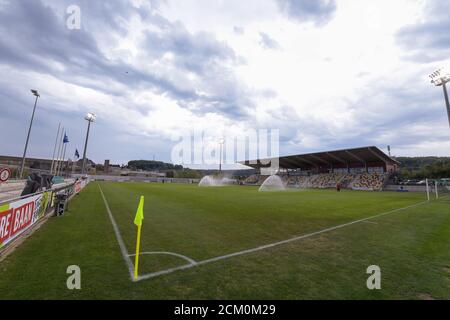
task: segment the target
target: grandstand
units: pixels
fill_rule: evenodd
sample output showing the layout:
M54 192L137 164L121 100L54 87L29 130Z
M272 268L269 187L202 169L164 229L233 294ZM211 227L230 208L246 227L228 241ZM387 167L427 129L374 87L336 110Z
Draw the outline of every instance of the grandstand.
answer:
M397 171L400 163L386 154L378 148L374 146L358 148L294 155L279 157L279 170L278 174L288 187L299 188L334 188L339 184L342 188L346 188L358 190L382 190L389 179L390 175ZM270 159L256 159L258 160L244 161L240 163L258 170L268 166L261 163L268 163ZM257 174L251 176L245 180L246 184L258 185L262 184L267 176Z

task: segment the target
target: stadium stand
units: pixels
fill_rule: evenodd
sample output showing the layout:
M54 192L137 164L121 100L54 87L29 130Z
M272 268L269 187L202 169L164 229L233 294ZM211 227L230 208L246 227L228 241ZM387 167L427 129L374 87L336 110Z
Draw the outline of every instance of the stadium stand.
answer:
M244 183L247 184L251 185L255 184L256 185L258 183L259 179L259 175L253 175L249 176L249 177L245 179Z
M306 188L334 188L339 184L341 188L348 188L358 190L382 190L384 186L388 181L391 174L396 172L400 163L384 153L378 148L373 146L352 149L348 149L307 154L280 157L277 159L279 164L279 175L287 187ZM261 185L267 177L267 175L253 175L245 180L245 184ZM260 170L265 167L262 163L268 163L270 159L239 162L242 164Z
M389 175L376 173L372 173L370 174L361 174L356 177L351 184L351 188L357 190L371 190L373 191L382 190L384 184L388 179Z
M389 176L388 174L371 173L355 174L329 173L331 174L319 174L308 176L296 176L280 175L283 181L288 187L295 188L317 188L319 189L334 188L340 183L341 188L345 188L359 190L378 191L382 189ZM253 185L261 185L268 176L263 176L253 175L245 180L244 184Z

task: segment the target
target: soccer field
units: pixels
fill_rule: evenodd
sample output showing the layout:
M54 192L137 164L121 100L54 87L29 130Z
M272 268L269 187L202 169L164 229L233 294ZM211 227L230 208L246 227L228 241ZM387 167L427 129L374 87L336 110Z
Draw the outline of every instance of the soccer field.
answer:
M282 192L260 193L256 187L240 186L213 188L201 188L195 185L93 182L71 203L68 211L62 218L53 218L1 263L0 298L51 299L327 299L450 299L450 198L444 197L427 203L425 193L368 192L321 190L290 190ZM132 282L129 269L134 260L136 229L133 220L141 194L145 196L144 220L142 234L139 281ZM82 276L82 290L67 290L68 265L79 265ZM369 276L366 271L371 264L381 267L381 290L367 290L366 281ZM123 249L118 245L123 240Z

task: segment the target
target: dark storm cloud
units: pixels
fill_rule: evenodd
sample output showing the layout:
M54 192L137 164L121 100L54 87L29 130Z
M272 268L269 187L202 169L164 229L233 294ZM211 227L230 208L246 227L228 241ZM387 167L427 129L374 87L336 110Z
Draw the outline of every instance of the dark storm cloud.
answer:
M179 104L193 111L222 113L237 120L248 115L246 109L252 106L250 98L251 94L236 77L231 67L242 62L232 49L225 43L216 40L212 34L206 32L190 33L181 25L165 23L160 25L158 31L150 31L146 33L146 39L141 48L148 58L154 60L162 60L167 54L171 55L171 64L178 72L191 73L196 76L197 80L185 84L198 94L193 97L187 97ZM198 89L203 93L197 93Z
M123 99L129 94L138 90L146 90L171 97L180 105L200 115L209 112L218 113L234 119L245 117L247 106L252 106L249 92L239 81L232 70L232 65L241 62L232 49L207 32L190 33L178 22L172 23L152 9L157 8L158 1L152 1L150 6L135 8L128 0L105 1L70 1L48 2L41 0L11 0L0 2L0 68L15 72L3 76L8 78L8 85L0 86L0 109L3 115L0 122L5 131L16 132L11 139L0 141L0 154L20 154L33 103L30 99L29 88L24 88L18 79L31 74L55 78L67 84L74 84ZM66 123L73 143L81 151L84 128L83 112L66 111L58 98L48 96L41 99L36 115L29 155L51 157L51 146L58 122ZM100 47L99 42L117 41L116 34L126 38L129 29L128 22L137 15L159 32L145 34L148 40L140 44L139 55L148 62L168 66L167 70L154 70L143 67L137 68L118 58L110 58ZM102 162L105 153L119 159L137 156L131 150L102 150L102 146L109 146L113 140L117 145L129 135L118 128L117 123L103 115L103 122L97 125L105 134L95 136L92 141L92 158ZM73 4L81 6L81 30L69 30L66 26L66 8ZM157 147L155 141L143 135L138 143L134 137L129 139L130 146ZM136 105L131 104L126 107L146 115L153 106ZM170 63L159 61L167 53L173 54L174 60ZM130 93L115 91L115 83L130 89ZM197 78L194 84L185 76L192 72ZM140 157L145 157L144 151L140 151ZM21 75L16 80L15 75ZM107 136L108 144L104 141Z
M450 22L449 18L450 8L450 2L446 1L440 1L434 0L427 3L424 14L424 22L419 23L405 27L399 31L396 38L399 45L408 52L405 58L419 62L433 62L448 59L450 55Z
M335 0L276 0L280 8L289 18L294 19L300 22L312 22L319 26L328 23L332 19L337 7Z
M175 55L175 63L177 67L193 72L199 75L203 75L207 72L210 72L210 66L213 64L222 63L226 61L232 61L236 59L234 51L225 44L216 40L213 35L206 32L201 32L194 34L189 33L185 28L179 25L167 25L159 32L147 32L146 41L144 49L154 58L161 59L164 54L171 53Z
M277 50L281 49L281 47L277 41L269 36L269 35L263 32L260 32L260 44L263 48L268 49Z
M120 61L112 61L106 58L99 49L95 40L91 34L84 30L70 30L66 28L64 19L58 17L52 9L43 5L40 1L12 1L0 11L0 63L24 69L53 75L64 81L92 88L91 84L83 83L78 80L79 76L97 80L112 79L118 82L129 85L146 85L154 87L159 90L183 97L192 93L184 92L166 79L138 70ZM109 93L107 88L94 87L92 89L105 91ZM55 63L63 67L62 71ZM131 76L125 77L126 72Z
M51 75L63 81L114 95L121 94L106 86L111 80L134 89L150 89L157 93L167 94L183 105L205 106L205 112L213 111L233 116L245 115L241 109L243 92L227 63L236 63L237 59L232 49L215 39L213 35L206 32L190 33L179 23L172 23L147 7L139 9L131 6L129 1L79 1L73 3L80 6L82 15L82 30L69 30L65 25L65 16L58 15L54 10L37 0L18 0L7 2L0 10L0 64ZM95 35L108 37L112 31L125 36L124 22L134 14L143 17L161 32L148 32L143 46L144 56L157 61L167 53L172 53L175 58L172 67L179 71L192 72L198 76L198 82L194 85L176 78L169 72L155 72L151 70L137 69L119 59L111 60L99 49ZM62 13L71 2L65 1L58 4ZM199 86L206 95L196 92ZM152 6L158 5L154 0Z

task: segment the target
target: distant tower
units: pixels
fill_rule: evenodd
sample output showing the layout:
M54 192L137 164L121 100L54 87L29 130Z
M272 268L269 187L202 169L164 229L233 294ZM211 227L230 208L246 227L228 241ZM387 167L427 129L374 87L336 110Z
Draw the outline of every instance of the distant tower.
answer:
M104 171L105 173L109 172L110 160L105 160L104 165Z

